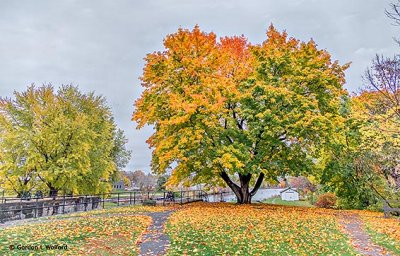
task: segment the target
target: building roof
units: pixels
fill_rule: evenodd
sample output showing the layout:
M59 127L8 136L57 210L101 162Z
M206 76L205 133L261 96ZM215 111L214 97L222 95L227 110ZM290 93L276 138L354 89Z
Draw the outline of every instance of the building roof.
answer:
M290 190L294 192L298 193L296 190L296 189L289 187L285 189L279 192L282 193L286 192Z

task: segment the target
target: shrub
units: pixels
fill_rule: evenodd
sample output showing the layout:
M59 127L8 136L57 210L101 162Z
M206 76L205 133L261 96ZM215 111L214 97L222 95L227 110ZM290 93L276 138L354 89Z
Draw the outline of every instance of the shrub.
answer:
M333 208L335 205L337 200L335 194L331 193L324 193L326 194L321 194L318 198L318 199L315 205L318 207L325 208Z
M143 206L156 206L156 200L143 200Z

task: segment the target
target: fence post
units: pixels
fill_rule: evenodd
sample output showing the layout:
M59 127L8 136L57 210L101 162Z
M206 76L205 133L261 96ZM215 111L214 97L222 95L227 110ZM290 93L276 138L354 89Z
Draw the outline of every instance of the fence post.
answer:
M181 199L180 197L181 204L182 206L183 202L182 199L183 201L183 191L181 189L181 197L180 195Z
M132 193L130 190L129 201L130 206L132 203Z
M104 207L102 207L104 210L105 200L105 194L103 192L103 197L102 206Z
M38 212L37 214L38 210L38 197L36 197L35 211L35 218L37 218Z
M87 211L87 195L85 195L85 199L84 203L85 209L84 211Z
M117 193L117 204L119 207L120 194L121 193Z
M163 207L165 204L166 198L165 191L163 193Z
M65 214L65 208L66 200L66 196L64 192L63 199L63 214Z

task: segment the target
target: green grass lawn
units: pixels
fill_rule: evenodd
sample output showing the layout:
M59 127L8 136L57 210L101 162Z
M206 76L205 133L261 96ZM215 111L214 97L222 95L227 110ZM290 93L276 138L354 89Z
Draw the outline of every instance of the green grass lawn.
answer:
M293 206L313 207L315 207L308 201L285 201L283 200L279 197L273 197L275 198L270 198L263 201L261 202L263 203L280 205Z

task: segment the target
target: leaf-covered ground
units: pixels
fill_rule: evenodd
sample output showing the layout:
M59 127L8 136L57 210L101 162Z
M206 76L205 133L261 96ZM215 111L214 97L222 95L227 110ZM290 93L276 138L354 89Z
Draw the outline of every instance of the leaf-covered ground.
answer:
M272 197L274 198L270 198L263 201L263 203L272 204L280 205L295 206L313 207L315 207L308 201L287 201L283 200L279 197Z
M107 209L95 210L84 212L80 212L62 215L57 215L49 217L50 219L53 218L60 219L64 218L77 217L81 217L99 215L106 215L110 216L115 215L123 215L138 214L152 212L158 212L165 211L169 209L173 209L176 207L172 206L149 206L134 205L130 206L127 206L115 207Z
M370 235L373 241L381 246L386 248L394 254L392 255L400 255L400 220L395 218L384 218L382 213L363 211L358 211L366 227L366 230Z
M169 255L352 255L356 254L349 241L348 237L341 232L337 219L333 211L300 207L292 207L265 205L245 205L239 206L231 204L197 204L188 206L172 215L167 226L167 232L171 238L171 243Z
M169 218L165 230L172 241L167 254L171 256L178 255L357 255L339 220L348 214L357 214L363 222L363 227L370 236L373 242L387 249L391 255L400 255L400 223L398 218L384 219L382 213L363 211L338 211L315 208L260 204L246 205L236 205L228 203L195 203L183 206L168 207L134 206L84 212L39 219L34 222L23 223L18 226L0 229L0 255L57 255L137 255L142 238L151 222L149 212L159 212L169 210L176 210ZM15 246L20 245L25 246L34 245L43 246L38 250L10 250L11 245ZM67 245L68 250L46 250L45 245Z
M0 230L0 255L138 255L138 250L136 244L137 239L146 229L151 222L151 218L147 216L116 216L110 217L99 216L93 217L59 220L34 224L24 225ZM62 249L47 249L45 245L67 245L68 250ZM23 246L38 246L38 249L21 250L17 248L18 245ZM9 246L14 246L13 251Z

